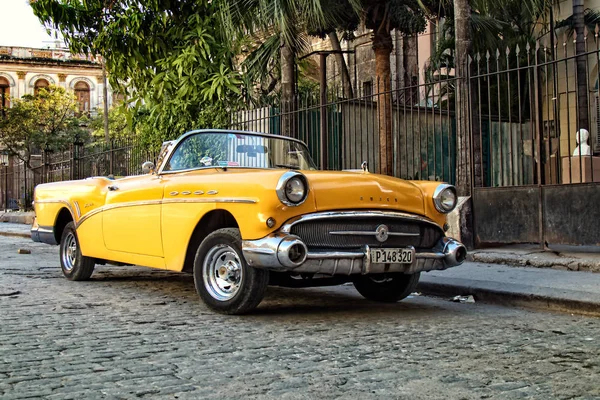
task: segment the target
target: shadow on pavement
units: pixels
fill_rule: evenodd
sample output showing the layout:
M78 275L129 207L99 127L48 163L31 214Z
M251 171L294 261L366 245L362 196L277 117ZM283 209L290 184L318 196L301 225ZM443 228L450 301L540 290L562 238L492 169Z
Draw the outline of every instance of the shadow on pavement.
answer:
M289 288L269 286L265 298L253 313L242 318L281 315L296 315L322 317L344 314L344 319L364 318L366 315L380 318L385 315L396 318L410 314L411 318L430 317L440 314L447 314L449 310L433 300L416 295L397 303L380 303L366 300L356 292L352 285L343 285L339 286L311 288ZM203 311L208 311L207 307L200 301L194 287L192 274L172 272L135 267L111 267L102 270L102 266L95 272L89 284L100 285L106 284L112 288L120 288L138 291L141 296L165 299L180 303L182 307L197 307ZM229 318L241 318L233 316Z

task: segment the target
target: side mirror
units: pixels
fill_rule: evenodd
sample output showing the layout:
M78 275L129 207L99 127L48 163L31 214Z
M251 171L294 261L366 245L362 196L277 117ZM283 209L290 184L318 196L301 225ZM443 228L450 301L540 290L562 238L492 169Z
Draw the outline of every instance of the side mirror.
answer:
M154 163L150 162L152 161L147 161L142 164L142 172L145 174L151 173L154 171L155 167Z

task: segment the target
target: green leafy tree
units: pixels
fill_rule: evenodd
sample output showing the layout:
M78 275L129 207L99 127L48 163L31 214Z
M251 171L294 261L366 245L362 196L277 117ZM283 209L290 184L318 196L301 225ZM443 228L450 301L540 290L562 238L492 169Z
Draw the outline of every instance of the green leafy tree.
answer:
M380 154L379 173L389 175L393 174L393 146L392 135L391 78L390 57L393 46L391 31L397 30L405 34L414 34L424 31L426 23L425 14L417 0L361 0L362 11L361 18L367 28L372 29L373 48L375 53L375 60L377 91L377 104L379 127L379 148Z
M409 34L421 32L425 27L425 14L418 0L374 0L314 1L309 0L287 1L240 0L231 2L222 0L221 4L229 27L254 34L258 37L270 37L257 50L257 56L250 58L250 66L268 67L268 60L272 50L278 48L277 36L280 40L282 88L282 103L291 103L294 95L294 79L293 70L289 66L299 53L307 49L307 34L314 34L322 37L336 31L353 30L361 23L373 31L373 47L376 59L376 79L379 93L378 100L380 156L379 172L383 174L392 174L393 152L392 146L390 57L393 46L391 31L396 30Z
M9 153L24 162L29 169L34 168L31 162L33 154L40 154L42 150L58 150L73 142L76 136L83 138L88 132L79 126L81 121L76 115L78 108L75 96L71 93L67 93L62 87L51 86L40 90L35 96L27 95L20 99L14 100L13 107L5 110L5 117L0 120L0 145L9 151Z
M203 118L198 117L205 109L214 107L216 101L231 107L239 100L241 77L233 66L233 58L237 51L224 38L215 2L208 0L124 0L120 1L104 0L38 0L31 4L35 14L50 28L60 31L72 51L100 56L105 60L111 83L129 96L132 116L141 117L144 127L141 132L157 142L176 137L189 128L211 127L218 123L222 113L217 114L214 121L205 114ZM198 127L199 122L207 124Z
M108 112L108 122L110 139L124 138L134 136L139 133L133 121L132 114L125 105L117 105L110 108ZM91 118L89 125L93 137L100 138L105 138L104 125L104 116L99 112L95 117Z

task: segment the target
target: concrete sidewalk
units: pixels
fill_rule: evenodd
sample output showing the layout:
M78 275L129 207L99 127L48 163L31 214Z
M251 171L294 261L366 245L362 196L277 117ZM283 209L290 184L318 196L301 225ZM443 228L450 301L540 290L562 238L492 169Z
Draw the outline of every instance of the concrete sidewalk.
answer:
M9 236L18 237L31 238L30 230L31 228L31 224L20 223L8 222L4 222L0 219L0 236Z
M6 211L0 210L0 223L10 223L25 224L32 225L35 214L31 211L27 212L15 211Z
M469 259L489 261L483 262L470 261L458 267L442 271L434 271L421 274L421 280L417 290L425 294L449 297L472 295L475 301L514 306L553 310L588 315L600 316L600 274L588 271L600 271L600 255L595 253L579 253L559 254L541 250L531 246L508 246L500 248L472 251ZM13 236L30 238L30 225L25 223L0 222L0 236ZM511 266L502 264L507 263L524 266Z
M481 302L558 311L587 315L600 316L600 273L567 271L548 268L520 267L472 262L467 262L460 266L443 271L433 271L421 274L420 282L417 290L426 294L453 298L457 296L467 296L472 295L476 302Z

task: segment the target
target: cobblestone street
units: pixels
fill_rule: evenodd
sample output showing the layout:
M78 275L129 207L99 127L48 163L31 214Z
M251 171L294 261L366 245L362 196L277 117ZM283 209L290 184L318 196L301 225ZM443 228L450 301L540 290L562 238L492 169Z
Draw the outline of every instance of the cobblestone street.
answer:
M268 398L439 399L600 398L600 319L529 311L479 304L461 304L417 295L393 306L364 301L351 286L307 289L270 288L265 299L255 314L242 317L214 315L200 302L194 290L192 276L134 267L98 267L90 282L71 282L63 278L58 263L58 247L36 244L24 238L0 237L0 399L26 398L73 399L92 398ZM16 254L19 248L31 249L31 254Z

